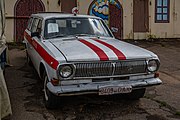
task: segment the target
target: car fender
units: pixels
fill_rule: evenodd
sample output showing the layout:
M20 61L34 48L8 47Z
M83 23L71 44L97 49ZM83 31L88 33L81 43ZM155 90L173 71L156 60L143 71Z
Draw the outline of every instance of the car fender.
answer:
M46 71L49 81L53 78L58 78L57 75L57 70L53 69L51 68L53 67L51 67L42 59L39 64L39 65L38 69L39 67L38 72L38 73L41 78L41 70L40 72L41 63L43 65Z

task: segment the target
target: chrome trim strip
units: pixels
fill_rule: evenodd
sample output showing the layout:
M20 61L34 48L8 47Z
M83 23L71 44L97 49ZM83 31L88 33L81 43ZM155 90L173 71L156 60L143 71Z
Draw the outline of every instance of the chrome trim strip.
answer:
M131 76L144 75L149 75L146 73L139 73L137 74L132 74L120 75L106 76L90 77L75 77L72 79L93 79L98 78L96 79L101 78L110 78L123 77Z
M113 67L112 76L114 76L116 68L116 63L114 62L112 63L111 63Z

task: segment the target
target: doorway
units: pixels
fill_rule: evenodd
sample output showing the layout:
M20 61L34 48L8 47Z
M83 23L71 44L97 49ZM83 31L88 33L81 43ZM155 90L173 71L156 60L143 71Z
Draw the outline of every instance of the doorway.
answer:
M113 31L114 36L118 39L122 39L123 37L123 17L122 12L123 14L122 9L118 9L115 5L111 4L109 4L109 26L111 30L114 29L114 33Z
M72 13L72 9L75 7L77 7L77 0L61 0L61 11L63 12Z
M149 0L133 0L133 31L136 32L148 32L149 30Z
M27 26L28 22L28 20L31 14L39 12L45 11L45 9L44 5L41 0L18 0L15 5L14 9L15 13L14 12L15 16L14 18L15 20L15 25L14 29L15 27L14 34L16 43L17 42L22 42L24 34L24 32Z

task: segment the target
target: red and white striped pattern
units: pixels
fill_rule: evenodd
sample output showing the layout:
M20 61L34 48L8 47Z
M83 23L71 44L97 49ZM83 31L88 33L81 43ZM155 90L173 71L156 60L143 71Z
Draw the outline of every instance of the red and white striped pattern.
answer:
M112 45L102 40L97 39L93 38L91 39L79 39L80 43L81 42L93 50L99 57L101 61L114 60L126 60L126 58L124 54L118 49L116 48Z

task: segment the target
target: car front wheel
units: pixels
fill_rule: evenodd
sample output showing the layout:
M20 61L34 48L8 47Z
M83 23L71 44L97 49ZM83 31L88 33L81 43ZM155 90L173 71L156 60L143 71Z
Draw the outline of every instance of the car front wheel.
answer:
M49 80L48 79L47 73L45 71L43 76L44 80L44 91L43 89L44 93L45 104L46 108L50 109L54 109L58 107L58 105L59 97L50 92L48 88L47 89L47 84Z
M26 50L26 58L28 65L32 66L32 62Z

